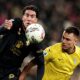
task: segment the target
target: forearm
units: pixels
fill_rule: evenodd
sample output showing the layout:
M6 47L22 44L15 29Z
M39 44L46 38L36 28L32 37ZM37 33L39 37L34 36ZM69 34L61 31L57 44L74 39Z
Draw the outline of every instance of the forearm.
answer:
M25 66L22 72L26 72L24 73L28 72L29 72L29 71L34 65L32 62L32 61L29 63L27 63L29 64Z
M18 18L14 18L16 19L5 20L4 22L0 27L0 34L4 34L8 31L10 30L14 31L18 31L20 26L22 29L21 25L22 27L22 20Z
M29 64L25 66L20 75L19 80L25 80L26 77L30 70L34 65L33 61L29 62L31 63L27 63Z

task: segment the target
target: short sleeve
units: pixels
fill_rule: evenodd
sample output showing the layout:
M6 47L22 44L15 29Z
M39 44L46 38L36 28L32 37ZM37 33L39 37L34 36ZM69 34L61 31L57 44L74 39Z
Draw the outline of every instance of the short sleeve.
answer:
M43 52L44 58L46 62L52 59L52 53L50 47L46 48Z

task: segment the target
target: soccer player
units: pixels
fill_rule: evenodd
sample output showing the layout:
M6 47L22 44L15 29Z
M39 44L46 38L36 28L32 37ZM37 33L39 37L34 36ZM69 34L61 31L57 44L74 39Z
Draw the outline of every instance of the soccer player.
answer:
M74 27L70 27L66 29L65 29L62 36L62 42L58 43L55 44L47 48L43 51L44 57L44 63L45 61L44 65L45 67L44 74L42 80L70 80L72 73L73 75L74 70L80 63L80 47L79 47L76 45L78 41L79 33L79 32L78 28ZM25 67L22 72L21 77L22 75L22 79L18 79L21 80L25 80L25 77L28 72L32 66L30 62L29 65L25 66Z
M62 42L54 44L55 45L52 45L44 50L44 54L45 68L43 78L42 80L70 80L72 73L73 75L74 70L80 63L80 47L79 47L76 45L78 41L79 35L79 30L75 27L70 27L66 29L65 29L62 36Z
M44 67L44 58L42 54L40 54L41 46L40 44L34 44L34 43L29 45L28 46L26 42L27 40L27 39L25 35L26 27L31 24L33 23L37 23L38 21L38 14L39 16L38 12L39 12L37 7L33 5L29 5L31 6L26 6L23 10L23 12L22 19L14 18L16 19L6 20L5 20L4 24L0 29L0 80L19 80L19 77L20 73L21 73L19 69L24 58L30 54L35 57L34 58L31 62L32 62L32 66L33 65L37 64L38 65L37 80L41 80L42 78Z

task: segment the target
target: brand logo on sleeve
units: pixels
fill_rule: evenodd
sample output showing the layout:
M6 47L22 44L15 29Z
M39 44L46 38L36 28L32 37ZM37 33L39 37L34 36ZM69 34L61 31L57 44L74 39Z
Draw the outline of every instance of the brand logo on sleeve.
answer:
M47 52L45 51L43 51L43 55L46 56L47 54Z

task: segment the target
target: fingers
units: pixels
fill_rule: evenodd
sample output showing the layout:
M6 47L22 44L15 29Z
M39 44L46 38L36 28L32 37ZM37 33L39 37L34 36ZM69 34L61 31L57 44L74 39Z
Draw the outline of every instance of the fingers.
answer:
M5 28L9 30L12 28L13 23L13 19L9 19L11 20L5 20L4 25Z

